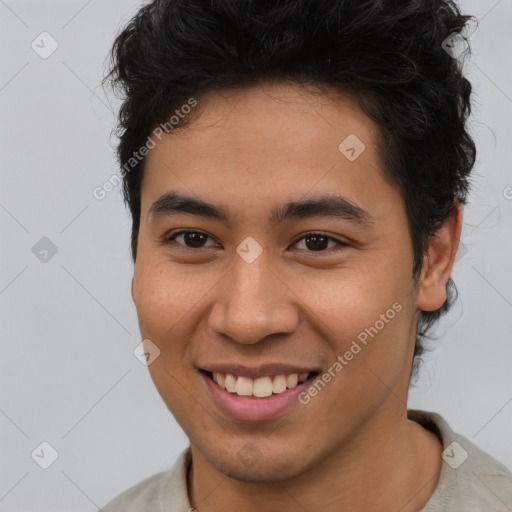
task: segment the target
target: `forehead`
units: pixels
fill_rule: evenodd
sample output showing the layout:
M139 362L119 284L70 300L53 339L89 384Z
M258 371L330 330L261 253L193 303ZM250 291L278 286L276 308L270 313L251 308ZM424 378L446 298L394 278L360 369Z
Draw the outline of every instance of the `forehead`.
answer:
M210 93L200 98L189 122L163 137L148 154L142 188L142 216L147 215L152 205L163 193L179 188L188 196L196 196L218 204L233 205L233 209L244 210L250 215L251 206L261 211L264 207L298 199L306 195L323 196L337 191L356 204L370 203L377 198L396 194L379 164L377 152L378 128L359 108L353 98L335 91L308 90L294 84L267 85ZM265 212L265 218L271 218L270 212Z
M169 137L164 137L165 142L173 140L178 144L182 138L190 148L192 143L199 147L212 140L218 140L218 145L215 151L219 156L231 149L234 152L240 149L250 152L263 143L266 149L278 149L282 151L293 149L293 153L304 155L316 147L332 148L332 139L341 141L351 134L368 141L370 146L378 136L378 128L361 110L354 96L325 86L317 87L277 82L278 83L265 83L255 86L216 91L201 96L197 105L188 116L191 121L182 128L178 125ZM225 138L231 144L221 146ZM289 152L288 157L294 156ZM325 144L321 143L324 138Z

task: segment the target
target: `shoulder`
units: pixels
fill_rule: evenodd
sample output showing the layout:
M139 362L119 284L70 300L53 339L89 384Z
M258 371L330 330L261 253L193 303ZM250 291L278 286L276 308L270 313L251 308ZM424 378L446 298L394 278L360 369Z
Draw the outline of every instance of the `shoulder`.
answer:
M135 485L125 491L112 500L105 506L100 509L104 512L126 512L142 510L157 510L158 502L158 495L160 490L169 476L170 470L154 475Z
M153 512L163 512L167 510L181 510L185 511L189 508L186 481L186 477L190 456L190 449L188 448L182 451L170 469L151 476L126 490L102 507L99 512L138 512L142 511Z
M461 502L467 503L469 511L484 511L512 511L512 472L498 461L463 436L455 433L453 441L443 452L443 463L449 470L456 473L458 489L461 495Z
M502 511L512 511L512 472L501 463L482 450L467 438L453 431L443 417L436 413L414 410L409 412L408 417L438 434L441 439L443 447L441 473L435 490L429 501L421 512L438 512L452 510L473 512Z

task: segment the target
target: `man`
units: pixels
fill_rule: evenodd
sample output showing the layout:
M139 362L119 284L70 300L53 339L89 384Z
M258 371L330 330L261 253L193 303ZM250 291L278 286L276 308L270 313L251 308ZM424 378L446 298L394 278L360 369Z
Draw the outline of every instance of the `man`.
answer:
M110 80L125 94L120 114L119 159L123 174L125 198L132 215L132 253L135 264L132 291L152 378L161 396L191 442L170 470L150 477L110 502L103 511L300 511L398 511L511 510L511 472L457 433L436 413L407 410L407 388L421 356L423 335L451 305L454 286L450 277L458 247L469 178L477 150L465 126L471 110L471 88L452 49L468 20L452 1L390 1L306 0L256 1L156 0L142 8L115 40Z

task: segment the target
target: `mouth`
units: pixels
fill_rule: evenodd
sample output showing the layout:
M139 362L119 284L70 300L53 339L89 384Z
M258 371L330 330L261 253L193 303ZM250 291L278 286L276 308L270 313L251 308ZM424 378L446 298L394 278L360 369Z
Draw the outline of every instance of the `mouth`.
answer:
M241 397L246 397L256 399L260 399L283 393L298 386L320 374L316 371L303 372L299 374L297 373L273 375L265 376L254 379L247 377L224 373L215 371L199 370L204 374L220 388L231 394Z
M299 397L312 383L318 377L319 372L315 371L290 374L278 374L262 376L253 379L248 377L200 369L199 374L206 389L206 395L210 397L214 405L229 419L244 422L256 422L274 419L290 411L295 407L302 406Z

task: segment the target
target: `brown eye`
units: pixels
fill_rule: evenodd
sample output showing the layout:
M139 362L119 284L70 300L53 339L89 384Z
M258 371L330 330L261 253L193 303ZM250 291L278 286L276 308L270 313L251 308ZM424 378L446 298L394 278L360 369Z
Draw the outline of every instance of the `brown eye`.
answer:
M324 252L325 250L333 247L332 244L329 248L329 242L334 242L334 246L338 245L338 249L348 245L332 237L319 233L309 233L300 239L296 241L294 245L296 245L300 242L304 241L304 245L305 249L309 252Z
M173 241L178 241L178 245L183 246L186 248L195 249L199 249L205 247L210 247L204 244L210 237L204 233L196 231L180 231L170 236L165 239L165 243L168 244ZM177 238L183 237L181 243ZM215 243L212 244L215 246Z

